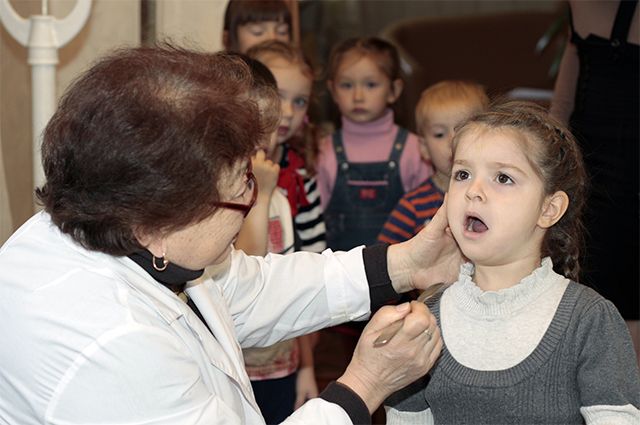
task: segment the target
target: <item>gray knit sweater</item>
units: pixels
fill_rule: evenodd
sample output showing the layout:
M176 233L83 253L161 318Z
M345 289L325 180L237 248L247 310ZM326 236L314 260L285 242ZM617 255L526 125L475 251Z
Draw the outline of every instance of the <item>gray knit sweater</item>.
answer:
M628 411L621 416L630 423L640 423L637 414L640 403L640 376L626 325L613 305L590 288L571 282L567 287L549 327L534 351L525 359L514 366L503 370L482 371L471 369L457 362L444 345L441 357L430 375L393 395L386 401L397 423L416 423L418 418L432 418L435 424L584 424L580 408L591 406L611 406L613 411L620 409ZM434 299L429 307L440 322L440 299ZM608 423L620 423L620 416L609 418ZM431 415L422 416L417 413L430 409Z

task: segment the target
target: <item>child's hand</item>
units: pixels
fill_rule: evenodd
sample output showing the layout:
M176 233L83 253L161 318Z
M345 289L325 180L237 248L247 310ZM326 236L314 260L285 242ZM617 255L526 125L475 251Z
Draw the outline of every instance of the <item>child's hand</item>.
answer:
M259 150L252 158L252 169L257 181L259 194L263 195L270 198L271 195L277 184L279 172L279 165L266 158L266 154L263 150Z
M318 396L318 389L313 368L314 367L309 366L305 367L301 367L297 372L296 391L296 399L294 409L297 409L308 400Z

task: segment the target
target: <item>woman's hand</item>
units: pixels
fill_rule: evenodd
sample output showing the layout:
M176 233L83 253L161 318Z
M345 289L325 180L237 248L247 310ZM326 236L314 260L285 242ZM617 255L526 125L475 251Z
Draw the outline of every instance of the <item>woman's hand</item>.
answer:
M252 158L252 170L258 184L258 196L262 195L268 199L270 198L277 184L279 173L279 165L266 158L266 154L263 150L259 150Z
M433 365L440 353L442 346L441 336L434 317L425 305L416 301L395 306L384 306L373 316L361 335L350 363L345 372L337 381L347 386L361 397L371 413L392 393L406 386L427 373ZM380 347L373 347L375 339L379 336L382 329L404 317L404 325L389 343Z
M446 194L445 201L433 218L422 231L408 241L390 246L388 250L387 259L388 270L395 290L399 293L403 293L413 289L423 289L440 282L451 283L457 278L460 266L463 262L463 256L449 229L446 213Z

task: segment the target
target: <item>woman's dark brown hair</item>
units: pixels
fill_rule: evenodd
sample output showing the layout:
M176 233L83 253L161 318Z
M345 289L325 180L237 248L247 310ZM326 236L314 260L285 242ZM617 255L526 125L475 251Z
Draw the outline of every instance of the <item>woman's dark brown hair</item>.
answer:
M549 115L548 111L536 104L528 102L499 99L486 111L471 118L456 131L453 143L454 149L454 158L458 140L465 134L480 125L493 129L511 129L523 135L526 141L524 148L528 155L529 161L540 177L544 185L545 196L562 190L568 195L569 203L567 210L560 220L548 229L542 243L541 255L551 257L555 271L578 282L580 273L579 260L584 241L584 229L582 221L582 214L585 202L587 177L580 149L573 135L559 122Z
M275 129L273 120L262 120L257 103L248 95L252 85L251 71L241 59L225 54L206 54L164 45L120 50L101 60L74 82L63 97L56 112L45 129L42 150L46 184L35 192L55 224L86 248L114 255L127 255L141 248L134 231L159 232L176 230L210 216L215 210L214 202L220 201L220 189L233 183L221 181L240 162L248 160L258 141Z
M229 0L225 12L223 28L227 35L225 49L229 51L234 51L238 50L238 43L237 30L239 26L251 23L256 23L270 21L286 23L289 27L289 34L291 39L292 29L292 20L291 13L285 2L281 0Z

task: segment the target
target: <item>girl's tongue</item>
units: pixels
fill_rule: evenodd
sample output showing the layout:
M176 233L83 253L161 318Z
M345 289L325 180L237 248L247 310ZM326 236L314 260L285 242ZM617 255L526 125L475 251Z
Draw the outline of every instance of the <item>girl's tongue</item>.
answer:
M488 230L488 228L484 223L483 221L475 217L469 216L467 219L467 223L466 230L471 232L480 233L484 232Z

